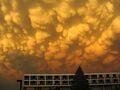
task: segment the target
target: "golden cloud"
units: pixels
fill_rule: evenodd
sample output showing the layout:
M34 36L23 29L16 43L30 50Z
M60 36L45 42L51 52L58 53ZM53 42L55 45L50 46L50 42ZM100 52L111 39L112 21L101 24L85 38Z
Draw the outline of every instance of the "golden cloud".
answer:
M107 0L103 1L95 0L34 0L36 1L28 0L0 0L0 68L0 72L4 75L7 70L9 70L11 75L12 73L16 78L19 73L19 77L22 73L43 72L48 70L48 68L53 70L51 71L58 72L56 71L62 72L62 68L67 68L63 72L71 72L79 65L83 66L87 71L93 71L95 72L100 70L104 72L102 65L107 65L111 66L112 62L118 62L116 57L119 57L120 53L119 45L120 41L119 42L120 34L120 16L119 11L116 7L120 2L116 2ZM93 69L94 67L88 68L95 63L100 65L96 66L98 70ZM116 71L116 67L115 69L109 69L112 71ZM72 65L74 69L69 69ZM117 66L119 66L120 63L117 63ZM26 67L21 65L28 65ZM110 53L112 52L118 52L116 53Z

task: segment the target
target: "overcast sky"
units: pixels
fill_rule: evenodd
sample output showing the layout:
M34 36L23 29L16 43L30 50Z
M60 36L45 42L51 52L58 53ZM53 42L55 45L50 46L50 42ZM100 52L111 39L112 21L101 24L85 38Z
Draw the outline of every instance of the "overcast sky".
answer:
M0 90L17 90L18 85L16 82L16 80L21 78L24 73L74 73L76 69L80 64L85 72L116 72L120 71L120 33L120 0L0 0Z

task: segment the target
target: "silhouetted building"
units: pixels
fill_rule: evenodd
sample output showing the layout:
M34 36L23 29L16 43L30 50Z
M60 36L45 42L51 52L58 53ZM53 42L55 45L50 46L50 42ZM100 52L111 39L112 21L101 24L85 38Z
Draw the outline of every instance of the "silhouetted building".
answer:
M84 74L80 67L79 67L77 71L76 70L76 74L24 74L23 78L21 78L23 79L18 81L21 83L21 90L72 90L70 89L75 90L79 90L79 88L81 88L80 90L89 90L89 86L90 87L90 90L120 90L120 73L86 73L84 76ZM87 82L86 80L87 78ZM89 85L88 84L89 82Z

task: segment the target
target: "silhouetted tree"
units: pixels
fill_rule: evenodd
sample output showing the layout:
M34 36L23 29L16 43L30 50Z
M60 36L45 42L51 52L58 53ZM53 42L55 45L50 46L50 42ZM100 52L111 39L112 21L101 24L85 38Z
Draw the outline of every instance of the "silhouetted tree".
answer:
M79 67L77 70L75 75L73 79L71 90L90 90L88 82L85 76L84 75L84 74L81 68Z

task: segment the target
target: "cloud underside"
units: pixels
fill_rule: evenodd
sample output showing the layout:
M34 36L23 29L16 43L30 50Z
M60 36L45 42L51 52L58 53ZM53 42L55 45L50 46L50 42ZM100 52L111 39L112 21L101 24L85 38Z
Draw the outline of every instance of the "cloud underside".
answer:
M86 72L106 72L119 71L120 65L120 47L119 49L120 41L120 9L119 4L120 6L120 0L0 0L0 74L4 77L14 76L18 78L25 73L71 73L75 70L78 65L81 65Z

